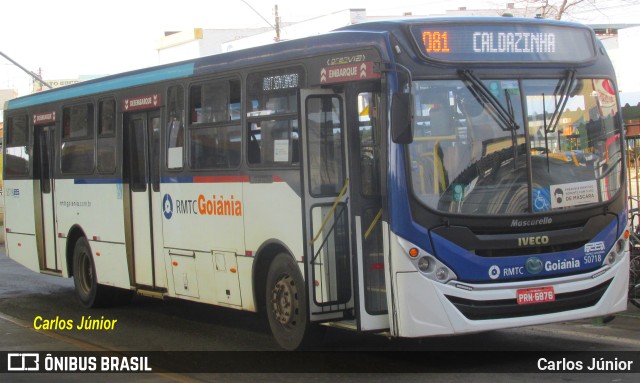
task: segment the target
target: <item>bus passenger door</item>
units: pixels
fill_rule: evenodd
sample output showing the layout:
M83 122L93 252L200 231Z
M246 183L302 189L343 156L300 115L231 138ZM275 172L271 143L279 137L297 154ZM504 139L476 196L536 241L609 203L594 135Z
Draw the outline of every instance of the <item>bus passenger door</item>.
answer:
M34 145L34 205L36 228L36 239L41 271L45 271L52 272L56 274L60 273L61 267L56 252L56 225L54 195L54 183L52 179L53 150L52 152L55 126L52 125L48 126L35 126Z
M125 216L126 243L130 277L131 282L138 287L156 289L159 284L164 287L164 273L156 273L156 265L163 265L160 255L154 248L154 238L160 238L161 232L160 217L161 209L159 187L159 139L161 122L160 117L160 111L155 111L124 114L124 131L123 136L125 140L124 167L125 188L130 190L124 190Z
M304 166L303 175L305 231L305 263L308 303L311 321L335 320L352 317L354 305L352 278L349 207L349 187L348 168L346 164L346 139L344 109L344 97L329 90L301 90L303 160Z
M354 271L356 298L356 311L358 330L365 331L381 330L389 328L388 306L385 279L385 245L385 224L383 220L382 188L383 178L384 150L382 129L383 113L380 107L381 101L380 84L361 83L347 88L347 122L349 138L349 147L350 181L352 225L353 234L352 238L354 258Z

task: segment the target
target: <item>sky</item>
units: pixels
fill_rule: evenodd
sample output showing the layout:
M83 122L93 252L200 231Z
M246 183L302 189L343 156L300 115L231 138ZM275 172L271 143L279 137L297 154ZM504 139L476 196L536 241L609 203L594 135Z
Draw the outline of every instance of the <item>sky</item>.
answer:
M21 0L0 3L0 11L3 17L0 23L0 51L33 72L41 72L44 79L72 79L82 75L107 75L158 64L156 46L165 31L178 31L199 28L210 29L260 27L268 26L262 17L274 24L274 5L278 5L282 22L295 22L349 8L365 8L369 16L385 15L400 16L405 12L411 12L415 15L432 15L465 6L469 9L500 8L515 0L461 0L323 0L319 1L287 0L115 0L97 2L82 0ZM595 18L611 22L640 22L640 5L628 6L629 1L637 4L639 0L598 0L602 11L575 15L586 20ZM32 81L6 60L0 56L0 88L23 88Z

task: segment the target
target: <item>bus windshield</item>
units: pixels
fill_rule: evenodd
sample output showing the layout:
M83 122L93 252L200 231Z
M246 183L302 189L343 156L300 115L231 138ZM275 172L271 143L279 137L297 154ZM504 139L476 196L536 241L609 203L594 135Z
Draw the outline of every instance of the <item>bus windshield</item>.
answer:
M608 79L576 79L572 72L563 78L519 80L515 79L481 80L466 71L456 80L418 81L413 82L414 106L414 141L409 147L412 189L415 196L429 208L447 213L481 215L504 215L560 211L608 201L621 188L622 178L621 128L616 117L619 109L612 84Z

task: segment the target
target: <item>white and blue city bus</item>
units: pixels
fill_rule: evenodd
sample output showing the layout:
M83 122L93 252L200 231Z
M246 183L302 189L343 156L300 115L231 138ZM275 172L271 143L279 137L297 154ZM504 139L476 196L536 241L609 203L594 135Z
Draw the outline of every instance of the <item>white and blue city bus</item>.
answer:
M76 292L85 308L112 304L134 293L161 298L170 297L266 314L276 341L286 349L305 346L324 322L403 338L465 333L608 315L626 309L628 258L622 124L612 64L592 30L582 25L535 19L497 18L436 18L362 23L322 35L115 75L10 100L5 108L4 151L6 249L9 257L36 272L74 278Z

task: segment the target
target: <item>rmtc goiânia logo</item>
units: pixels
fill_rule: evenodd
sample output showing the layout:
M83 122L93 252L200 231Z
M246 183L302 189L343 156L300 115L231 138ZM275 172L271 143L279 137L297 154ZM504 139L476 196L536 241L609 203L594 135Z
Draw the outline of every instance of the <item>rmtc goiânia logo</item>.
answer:
M171 219L174 213L181 215L197 215L220 216L239 217L243 215L243 210L242 201L236 200L234 195L229 196L219 195L213 195L210 199L201 194L196 199L176 199L175 204L170 194L165 194L163 198L163 214L167 220Z

